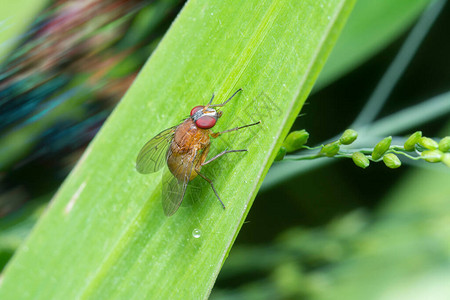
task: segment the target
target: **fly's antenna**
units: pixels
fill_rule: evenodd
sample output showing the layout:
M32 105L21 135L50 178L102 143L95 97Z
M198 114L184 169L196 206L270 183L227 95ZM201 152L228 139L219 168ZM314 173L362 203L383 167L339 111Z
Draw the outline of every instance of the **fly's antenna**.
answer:
M214 98L215 94L213 92L212 97L209 102L203 109L203 111L204 111L211 106L214 106L212 105L211 104Z
M215 95L213 92L212 97L209 102L207 106L207 107L211 106L211 104L215 96Z
M208 104L208 107L221 107L228 103L238 92L242 91L242 88L239 88L229 99L224 102L220 104L213 104L215 105ZM211 99L210 104L212 100L213 99ZM214 93L213 96L214 98Z

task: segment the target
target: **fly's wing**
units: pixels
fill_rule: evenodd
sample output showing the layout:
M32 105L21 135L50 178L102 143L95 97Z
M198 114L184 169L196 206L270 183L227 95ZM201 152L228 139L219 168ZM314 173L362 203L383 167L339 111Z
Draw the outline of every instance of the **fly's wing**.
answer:
M144 174L156 172L162 168L166 161L166 157L167 151L173 139L175 131L177 127L176 125L161 132L145 144L139 153L136 160L136 168L138 172Z
M178 166L174 173L179 174L179 179L173 175L169 170L164 174L163 181L162 204L164 212L166 216L170 216L174 214L178 209L182 203L191 174L197 154L195 153L191 155L186 155L183 160ZM166 157L168 157L173 153L169 150Z

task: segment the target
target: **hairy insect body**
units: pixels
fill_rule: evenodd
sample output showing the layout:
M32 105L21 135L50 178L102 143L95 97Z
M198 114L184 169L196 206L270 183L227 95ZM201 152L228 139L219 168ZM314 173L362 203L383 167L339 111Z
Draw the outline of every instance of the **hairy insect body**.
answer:
M201 171L202 163L204 162L209 151L210 139L210 130L197 127L192 119L188 118L181 124L177 128L174 135L174 142L171 144L167 162L168 167L172 174L180 181L184 180L183 169L179 167L194 160L192 169L189 180L190 182L198 175L196 171Z
M140 151L136 159L136 170L142 174L146 174L156 172L162 168L166 163L172 176L163 177L163 183L162 204L164 212L166 216L171 216L178 210L185 195L188 183L198 176L201 177L209 183L217 198L225 210L225 207L216 190L212 181L201 172L201 168L222 156L228 153L248 151L246 149L234 150L224 150L208 160L206 160L210 148L211 138L216 138L225 133L260 124L259 122L238 127L215 133L210 130L222 115L222 111L216 109L222 107L236 95L242 89L238 89L229 99L220 104L212 104L214 95L206 106L200 105L193 107L190 113L190 117L185 120L179 125L170 127L162 131L146 143Z

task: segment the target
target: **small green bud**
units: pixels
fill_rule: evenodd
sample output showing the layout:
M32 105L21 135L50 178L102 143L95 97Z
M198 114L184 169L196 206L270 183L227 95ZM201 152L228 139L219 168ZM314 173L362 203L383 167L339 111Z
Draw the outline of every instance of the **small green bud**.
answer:
M419 141L419 144L423 147L430 150L434 150L438 149L439 146L437 142L430 138L426 137L422 137Z
M363 153L359 152L356 152L352 154L352 159L356 166L360 167L364 169L369 166L370 162L369 160Z
M425 161L433 163L441 162L443 157L443 152L442 152L438 150L426 150L421 153L421 156L424 157Z
M391 144L392 138L393 137L389 136L380 141L375 147L372 153L372 158L373 160L377 160L380 159L389 148Z
M450 167L450 153L444 153L444 155L442 157L442 162L449 167Z
M407 140L404 145L404 149L407 151L414 151L415 149L415 145L418 143L422 136L422 132L421 131L417 131L411 135Z
M438 145L439 146L439 150L443 152L450 152L450 136L447 136L440 140L440 141Z
M309 133L305 130L301 130L299 131L294 131L292 132L288 135L283 143L283 145L286 149L287 152L291 152L295 151L299 149L307 142L309 137Z
M401 162L398 157L394 154L393 153L389 153L383 156L383 161L387 167L393 169L397 168L401 166Z
M320 153L325 155L326 156L331 157L335 156L338 152L340 148L339 142L336 141L325 145L326 146L323 146L320 152Z
M283 159L286 154L286 152L287 152L285 147L283 146L281 146L274 160L277 161L279 161Z
M339 140L341 144L346 145L352 144L357 138L358 137L358 133L355 130L351 129L346 129L343 134Z

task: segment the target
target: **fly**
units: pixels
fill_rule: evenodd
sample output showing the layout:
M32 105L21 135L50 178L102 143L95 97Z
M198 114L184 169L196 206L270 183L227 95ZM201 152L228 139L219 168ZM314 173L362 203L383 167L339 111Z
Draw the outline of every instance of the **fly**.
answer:
M212 104L214 97L214 93L209 103L205 106L196 106L190 111L190 116L180 124L169 128L159 133L145 144L139 153L136 162L136 168L138 172L144 174L156 172L166 164L172 175L168 181L164 183L162 201L163 209L166 216L171 216L177 211L183 200L188 183L198 176L207 181L224 209L225 207L216 190L211 179L210 179L200 172L202 167L208 164L227 153L248 151L246 149L238 150L225 150L216 155L208 160L206 159L210 149L211 142L210 138L216 138L223 134L259 124L261 121L250 124L215 133L210 130L215 126L217 121L222 115L222 111L215 109L222 107L232 99L242 89L238 89L229 99L220 104Z

